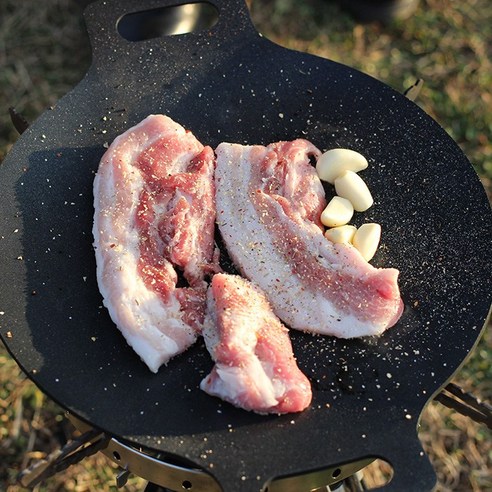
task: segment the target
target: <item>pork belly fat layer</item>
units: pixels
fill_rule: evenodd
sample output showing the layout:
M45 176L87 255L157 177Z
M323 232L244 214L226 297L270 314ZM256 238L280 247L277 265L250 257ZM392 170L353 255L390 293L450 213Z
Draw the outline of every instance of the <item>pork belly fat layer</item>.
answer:
M265 147L223 143L216 148L217 161L215 177L216 187L217 221L228 253L241 272L265 292L275 312L286 324L295 329L347 338L379 334L396 323L401 314L403 306L397 283L398 271L394 269L377 269L365 261L353 246L330 243L323 235L323 228L317 219L325 205L323 188L309 160L310 155L318 156L320 152L304 139L291 142L281 142Z
M154 373L173 356L183 351L195 341L203 321L206 298L205 274L213 268L215 207L213 178L214 158L212 149L204 146L189 132L166 116L153 114L115 139L101 160L94 182L94 206L95 210L93 230L99 289L111 317L128 342ZM190 287L177 288L177 266L182 272Z
M240 408L262 414L300 412L309 406L312 396L311 388L308 378L298 369L287 330L273 313L263 293L251 283L241 277L225 274L218 274L213 277L208 293L207 310L203 331L206 346L216 364L211 372L202 382L200 387L212 396L216 396Z

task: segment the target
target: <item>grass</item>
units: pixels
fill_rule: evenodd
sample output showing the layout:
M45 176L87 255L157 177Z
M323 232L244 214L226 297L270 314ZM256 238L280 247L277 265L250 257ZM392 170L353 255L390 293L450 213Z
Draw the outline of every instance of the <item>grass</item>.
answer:
M490 90L492 83L492 3L487 0L456 2L449 0L422 0L418 9L410 19L385 25L358 23L335 2L324 0L250 0L249 4L257 27L266 36L284 46L336 60L368 73L401 91L421 77L425 82L417 103L443 126L464 151L476 169L488 193L492 198L492 96ZM78 6L71 0L22 1L2 0L0 4L0 161L17 138L7 116L7 107L14 106L30 120L34 119L79 81L90 64L90 51ZM15 492L22 490L16 483L16 474L32 461L59 447L73 432L59 407L47 398L26 379L4 349L0 346L0 491ZM437 403L431 403L424 411L421 422L420 436L438 474L437 492L492 490L492 432ZM37 487L36 491L115 491L113 479L117 467L99 453ZM454 381L485 400L492 401L492 336L490 329ZM142 490L142 479L131 478L125 490L132 491Z

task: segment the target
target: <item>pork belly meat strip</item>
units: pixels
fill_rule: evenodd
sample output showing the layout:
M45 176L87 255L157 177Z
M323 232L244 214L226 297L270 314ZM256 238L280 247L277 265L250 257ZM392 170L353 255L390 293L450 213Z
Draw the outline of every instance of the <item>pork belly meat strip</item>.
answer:
M240 408L259 413L286 413L302 411L309 406L312 396L311 386L307 378L298 368L293 352L287 329L273 313L264 293L250 282L238 276L226 274L216 274L213 278L207 297L207 311L203 331L206 346L215 362L212 372L201 382L201 388L209 394L220 398Z
M215 212L213 175L214 169L214 155L211 147L205 147L189 132L169 118L161 115L151 115L134 127L115 139L101 160L94 182L94 204L95 212L93 230L99 288L111 317L128 342L154 373L159 367L194 343L201 328L205 310L207 285L204 278L207 273L214 270L214 234ZM177 287L178 269L189 284L185 287Z
M218 146L215 178L216 186L217 222L229 255L244 275L265 291L275 313L290 327L299 330L348 338L379 334L396 323L402 312L403 306L397 283L398 271L394 269L377 269L365 261L353 246L332 243L325 238L318 217L325 204L321 184L309 160L310 156L318 157L319 151L304 139L291 142L282 142L265 147L223 143Z

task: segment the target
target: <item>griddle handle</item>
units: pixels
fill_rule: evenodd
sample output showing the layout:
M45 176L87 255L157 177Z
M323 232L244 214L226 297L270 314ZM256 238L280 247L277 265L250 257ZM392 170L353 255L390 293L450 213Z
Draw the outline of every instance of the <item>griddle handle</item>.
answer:
M393 437L386 442L385 446L389 446L391 441L391 447L386 447L384 451L375 453L375 456L391 464L393 471L393 475L389 483L384 486L374 489L370 489L380 492L430 492L434 489L437 480L435 471L416 434L410 438L408 435L408 428L394 431L390 431Z
M187 44L194 36L197 44L207 44L212 49L219 47L224 48L224 42L239 42L245 36L251 39L260 37L252 22L247 5L244 0L209 0L205 2L212 5L218 10L218 20L211 28L182 35L171 35L159 37L148 40L134 42L124 39L118 31L118 21L126 15L166 7L173 7L188 3L178 0L107 0L90 3L83 13L92 47L93 61L105 63L110 62L133 51L136 45L140 45L147 49L151 46L165 51L170 59L182 57L184 52L178 48L181 43ZM189 3L196 3L196 0L190 0Z

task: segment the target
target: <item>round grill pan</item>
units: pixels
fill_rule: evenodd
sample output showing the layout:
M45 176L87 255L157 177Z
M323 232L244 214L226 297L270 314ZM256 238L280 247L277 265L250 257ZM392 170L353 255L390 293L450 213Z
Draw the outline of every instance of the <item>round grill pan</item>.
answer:
M216 25L203 31L136 42L127 41L118 34L117 22L124 14L178 3L170 0L109 0L89 5L85 14L93 50L93 65L80 84L39 118L20 138L0 168L0 335L16 362L45 393L82 420L126 442L173 459L182 459L213 474L225 491L258 491L269 478L313 470L370 456L384 457L394 468L394 478L385 490L430 490L436 478L417 438L418 417L426 403L442 388L462 364L480 336L491 302L491 213L486 195L471 165L450 137L429 117L405 97L367 75L331 61L281 48L259 35L253 27L243 1L210 0L219 13ZM103 308L96 282L92 237L92 182L100 159L110 141L151 113L165 113L193 132L202 143L214 146L223 141L256 144L305 137L322 149L341 146L359 150L371 163L363 175L375 198L375 205L354 222L375 221L382 225L383 239L373 265L398 268L405 312L396 326L379 338L341 340L292 332L292 340L300 367L311 379L314 394L312 406L300 415L260 416L237 409L203 393L197 386L213 365L201 341L153 375L129 348Z

